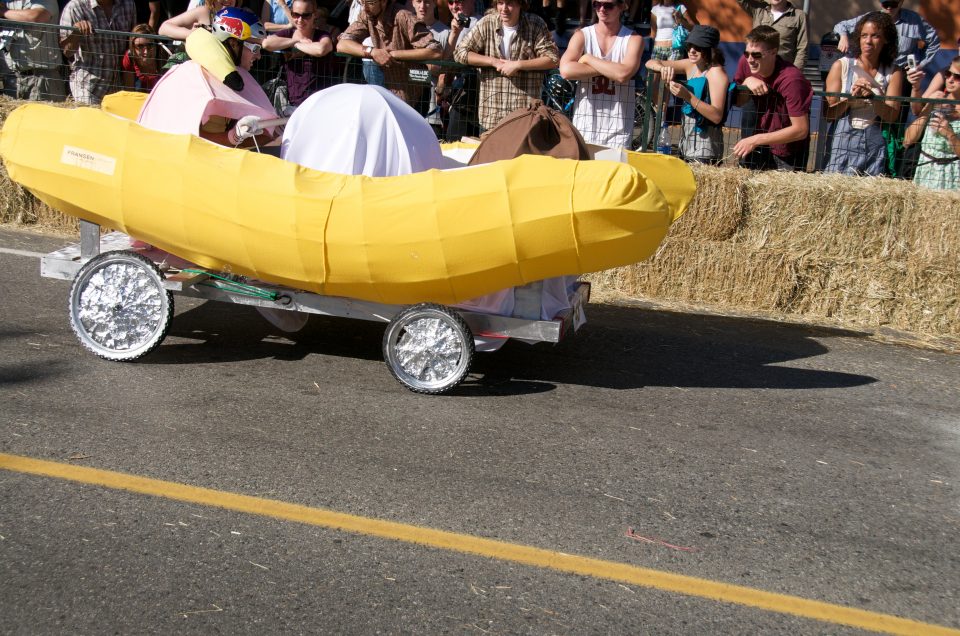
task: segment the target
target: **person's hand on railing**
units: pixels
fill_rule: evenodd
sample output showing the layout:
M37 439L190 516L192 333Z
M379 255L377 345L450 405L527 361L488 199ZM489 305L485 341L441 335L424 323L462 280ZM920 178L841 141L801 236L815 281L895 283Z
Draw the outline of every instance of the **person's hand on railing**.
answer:
M750 76L745 79L741 85L743 87L750 91L754 95L765 95L769 92L769 88L765 82L755 77Z
M89 21L85 20L80 20L73 25L76 34L82 36L88 36L93 34L94 30L92 25Z
M389 50L381 48L374 48L370 53L371 59L381 67L390 67L394 62Z

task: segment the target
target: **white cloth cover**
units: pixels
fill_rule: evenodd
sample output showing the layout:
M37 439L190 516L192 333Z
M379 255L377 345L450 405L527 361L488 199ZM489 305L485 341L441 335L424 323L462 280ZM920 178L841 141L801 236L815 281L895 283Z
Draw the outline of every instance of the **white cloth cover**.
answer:
M444 162L436 135L420 114L400 99L382 87L368 85L342 84L315 93L299 106L285 127L281 149L283 159L317 170L342 174L375 176L397 176L441 167Z

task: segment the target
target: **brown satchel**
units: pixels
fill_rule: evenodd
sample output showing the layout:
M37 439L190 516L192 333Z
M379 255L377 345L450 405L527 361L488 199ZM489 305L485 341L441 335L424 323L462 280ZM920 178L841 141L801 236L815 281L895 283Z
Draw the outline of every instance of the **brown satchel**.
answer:
M510 113L494 128L485 134L468 164L475 165L500 160L511 159L523 154L546 155L558 158L576 159L585 160L590 158L586 143L567 117L560 112L546 106L539 100L535 100L526 107L520 108Z

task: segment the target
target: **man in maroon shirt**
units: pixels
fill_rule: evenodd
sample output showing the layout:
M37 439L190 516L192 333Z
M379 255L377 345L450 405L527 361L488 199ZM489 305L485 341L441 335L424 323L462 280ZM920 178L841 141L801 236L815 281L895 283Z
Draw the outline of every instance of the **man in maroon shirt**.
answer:
M747 34L744 58L739 64L734 80L738 86L737 106L753 101L759 120L753 134L742 138L733 149L743 166L756 169L801 170L806 168L809 146L809 117L812 98L812 86L799 69L778 56L779 33L770 26L758 26Z

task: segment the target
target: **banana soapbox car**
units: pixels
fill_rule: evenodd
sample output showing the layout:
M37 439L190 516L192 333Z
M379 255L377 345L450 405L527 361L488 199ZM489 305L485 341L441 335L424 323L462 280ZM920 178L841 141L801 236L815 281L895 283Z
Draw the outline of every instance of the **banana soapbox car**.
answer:
M69 322L83 346L105 360L136 360L162 343L174 314L174 294L266 309L275 324L314 313L387 323L381 349L388 368L400 383L418 393L442 393L462 382L476 351L494 351L508 339L554 343L583 324L590 287L572 276L642 261L654 253L672 223L685 211L696 189L691 172L681 161L668 157L617 150L583 161L528 155L476 166L425 170L400 176L374 177L324 172L266 154L219 146L193 135L162 133L101 109L26 105L9 114L0 137L0 148L9 176L52 207L81 219L81 241L42 258L41 275L70 281ZM458 143L443 150L460 167L471 146Z

